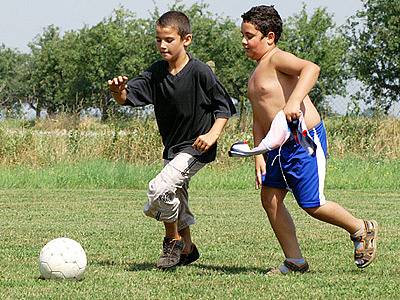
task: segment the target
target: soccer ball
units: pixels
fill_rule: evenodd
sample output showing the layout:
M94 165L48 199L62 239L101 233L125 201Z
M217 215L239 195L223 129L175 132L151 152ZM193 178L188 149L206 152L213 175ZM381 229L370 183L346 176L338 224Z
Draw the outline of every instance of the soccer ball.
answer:
M82 279L87 265L87 259L85 251L79 243L69 238L62 237L51 240L41 250L39 258L39 267L42 279L74 279L78 280Z

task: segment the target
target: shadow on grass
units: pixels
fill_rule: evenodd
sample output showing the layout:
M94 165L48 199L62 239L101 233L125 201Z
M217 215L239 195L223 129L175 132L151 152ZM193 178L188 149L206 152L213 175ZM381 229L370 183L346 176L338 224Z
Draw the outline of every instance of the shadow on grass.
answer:
M246 267L229 266L223 265L216 265L198 264L194 264L190 266L192 266L197 268L202 269L208 270L221 273L232 274L255 273L266 274L272 269L270 268Z
M186 268L191 267L214 272L229 274L256 274L254 273L262 274L266 274L272 269L270 268L249 267L243 266L244 267L221 265L212 265L199 263L195 263L187 266L178 266L174 268L163 270L165 272L175 272L177 268ZM158 270L153 262L142 262L138 263L128 262L117 262L113 260L100 260L98 261L94 261L90 264L94 265L107 267L124 266L128 265L125 270L133 272L145 271Z
M130 271L144 271L155 270L157 269L154 262L151 263L149 262L134 263L133 261L116 261L108 259L104 259L106 260L95 260L90 263L90 265L94 266L107 267L123 267L125 270Z
M123 264L123 262L121 262L109 259L106 259L102 260L94 260L90 262L90 265L97 266L105 267L109 267L118 266Z
M231 274L246 274L244 273L252 274L256 273L263 274L267 274L270 269L266 268L248 267L240 267L220 265L193 264L189 266L178 266L174 268L163 270L163 272L175 272L177 268L186 268L191 267L220 273ZM131 271L136 272L140 271L159 270L155 267L154 263L149 263L145 262L143 263L136 263L130 264L128 268L126 268L127 271Z
M143 271L155 270L157 269L153 261L153 263L146 262L142 262L144 263L135 263L129 264L129 266L125 269L128 271L134 271L132 272Z

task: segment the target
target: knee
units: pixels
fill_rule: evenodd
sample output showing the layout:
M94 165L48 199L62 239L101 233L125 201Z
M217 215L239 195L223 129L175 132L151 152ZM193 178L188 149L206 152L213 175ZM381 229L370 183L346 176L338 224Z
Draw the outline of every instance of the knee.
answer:
M172 185L168 183L166 179L160 176L157 176L157 177L151 180L148 185L148 189L147 193L149 200L154 200L161 197L165 200L167 200L171 194L174 194L174 190Z
M264 209L267 213L274 212L277 210L277 203L276 199L274 202L274 198L263 198L261 199L262 205Z
M148 216L156 219L160 221L171 222L176 221L178 217L179 207L180 202L175 195L175 191L173 187L167 182L161 178L155 178L149 182L148 191L148 201L144 208L144 213Z
M318 218L318 211L319 207L314 207L310 208L303 208L304 211L311 216L315 218Z

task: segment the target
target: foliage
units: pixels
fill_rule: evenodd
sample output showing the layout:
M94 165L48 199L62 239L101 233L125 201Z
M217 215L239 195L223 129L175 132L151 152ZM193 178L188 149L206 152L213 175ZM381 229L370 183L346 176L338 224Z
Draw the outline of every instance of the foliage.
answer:
M329 107L327 101L327 96L333 96L337 95L344 96L346 91L346 81L350 77L345 67L345 60L348 48L348 44L345 38L336 28L332 15L328 14L325 8L317 8L310 17L308 15L304 4L302 10L297 14L287 19L284 23L284 29L281 41L279 43L280 47L285 50L294 54L304 59L310 60L320 66L321 70L319 79L317 83L310 93L311 98L321 112L329 112Z
M128 42L143 40L151 31L147 20L136 19L135 15L128 11L121 8L114 11L113 15L103 20L93 27L86 26L78 31L67 31L62 38L57 27L50 26L30 44L32 52L32 70L30 83L32 88L32 93L37 94L36 100L39 108L45 107L49 113L64 112L78 113L83 109L94 107L100 108L104 116L107 112L110 97L106 83L107 79L116 74L127 73L136 74L147 65L150 51L148 43Z
M217 76L232 97L239 101L240 110L239 114L243 121L244 119L248 105L247 96L247 83L249 75L254 68L254 62L248 59L244 53L241 41L241 35L240 30L233 19L213 14L209 9L208 4L200 3L187 8L183 5L176 4L170 8L181 11L187 14L191 22L193 34L193 42L189 50L196 57L205 62L213 62L215 66L215 72Z
M203 5L195 4L185 11L191 20L194 36L194 41L191 50L197 57L205 62L214 60L216 73L227 89L236 99L247 94L247 87L246 83L249 75L254 66L252 62L245 56L241 43L240 31L235 22L229 18L223 18L217 15L213 15L208 9L208 5L204 4ZM181 10L185 10L182 6L177 8Z
M374 157L377 159L385 158L394 159L400 156L400 152L397 145L400 145L400 120L395 118L385 117L353 117L345 116L343 117L334 117L326 119L326 125L330 150L336 157L342 157L351 154L360 157Z
M153 43L145 42L153 39L152 25L148 20L136 19L134 14L124 9L119 9L114 12L114 15L94 26L90 28L86 27L81 30L79 36L79 45L76 50L79 54L77 65L80 76L75 77L75 90L81 91L81 98L87 99L83 108L96 107L100 108L103 115L108 114L109 98L109 94L106 82L110 77L122 74L136 75L147 66L150 60L152 61L154 56ZM135 42L144 40L144 42Z
M29 59L29 55L20 53L16 50L4 47L6 45L0 45L0 108L5 108L9 107L17 111L20 107L20 102L26 101L26 98L28 94L27 85L21 84L26 77L27 67Z
M80 121L78 117L62 116L55 118L42 120L34 123L26 123L4 122L0 123L0 167L15 166L30 166L37 167L50 166L65 162L75 163L81 161L90 160L94 157L115 162L122 161L134 164L152 164L160 160L162 151L162 145L154 119L131 118L122 122L102 122L98 120L86 118ZM336 117L325 119L329 142L329 151L332 156L340 158L350 156L366 159L400 159L400 120L389 118ZM218 142L218 154L216 163L229 168L238 161L227 156L228 151L233 143L239 140L251 140L251 127L248 123L246 128L238 128L239 118L232 118Z
M57 112L60 105L63 105L63 99L62 95L65 81L63 67L61 63L64 54L62 47L62 40L60 34L60 29L53 25L51 25L45 28L42 34L37 36L33 42L29 44L32 52L31 62L29 70L30 76L28 83L30 87L33 98L32 107L35 107L38 114L42 108L46 108L49 113L53 114ZM33 105L36 101L36 107Z
M375 112L382 112L386 114L394 103L400 101L400 83L399 79L400 69L400 1L384 0L363 0L363 9L357 12L355 16L350 18L347 26L348 38L351 44L349 61L355 78L364 84L365 90L356 95L358 99L363 100L372 107Z
M12 66L0 61L0 70L13 70L4 72L3 84L9 90L15 92L15 98L0 92L2 101L6 107L10 108L19 101L28 103L39 114L41 109L46 109L49 114L68 112L78 114L89 108L99 108L105 120L110 113L115 114L120 110L110 98L106 83L107 79L120 74L131 76L135 76L152 63L160 58L154 45L154 24L160 13L156 7L150 17L145 19L138 18L130 11L120 7L109 16L94 26L85 26L79 30L62 33L58 27L50 25L30 43L31 53L24 56L3 47L0 51L0 57L9 62L13 61ZM245 56L241 44L240 31L235 20L213 14L206 3L195 3L188 8L177 1L169 8L185 12L191 20L194 38L189 50L196 57L206 62L213 61L216 66L216 74L233 98L240 100L240 116L246 114L246 90L248 77L255 64ZM330 95L343 95L347 74L343 67L343 63L346 46L345 40L337 33L331 16L323 9L317 9L311 17L306 16L305 7L299 14L288 19L281 44L283 48L320 65L322 70L319 82L311 95L319 107L327 110L326 97ZM17 87L13 82L25 82ZM248 126L243 122L242 129Z

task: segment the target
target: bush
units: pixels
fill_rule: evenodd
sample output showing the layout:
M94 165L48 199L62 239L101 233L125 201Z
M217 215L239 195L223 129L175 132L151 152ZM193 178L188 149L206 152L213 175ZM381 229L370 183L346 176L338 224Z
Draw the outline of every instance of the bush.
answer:
M37 121L33 126L18 126L15 121L9 123L4 121L0 125L0 165L7 166L19 165L39 167L53 165L60 162L75 162L93 159L104 159L112 161L125 161L133 164L142 163L151 164L160 160L162 156L162 144L158 132L156 123L153 118L143 119L135 119L125 122L116 121L105 123L92 119L84 119L80 120L74 117L69 117L64 115L58 119ZM330 155L337 157L349 156L361 158L400 159L400 120L392 118L334 117L325 120L328 135ZM232 117L219 141L217 164L228 167L239 162L234 159L229 159L227 153L232 143L239 140L245 140L252 141L251 122L246 122Z

